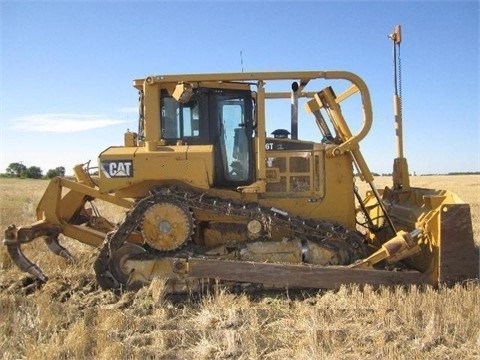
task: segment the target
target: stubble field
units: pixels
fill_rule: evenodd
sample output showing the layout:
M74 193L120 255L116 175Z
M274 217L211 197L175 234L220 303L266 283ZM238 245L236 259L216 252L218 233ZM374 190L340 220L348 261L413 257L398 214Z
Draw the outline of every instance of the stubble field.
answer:
M339 291L283 292L260 294L230 293L219 288L200 296L187 295L174 297L162 294L162 281L154 281L152 286L119 295L97 289L92 265L99 251L66 238L61 241L73 254L77 261L73 266L49 252L41 241L24 246L26 252L51 278L40 290L28 289L28 278L11 263L2 246L0 277L0 353L3 359L136 359L360 359L480 359L480 283L475 281L437 289L417 286L373 289L344 286ZM35 221L35 208L47 185L47 181L0 179L0 226L3 230L10 223L21 225ZM475 242L480 245L480 175L464 176L433 176L412 178L412 186L450 189L471 205ZM106 207L105 215L119 221L123 216ZM380 177L375 180L379 188L390 184L390 178ZM366 188L363 184L358 184L363 194Z

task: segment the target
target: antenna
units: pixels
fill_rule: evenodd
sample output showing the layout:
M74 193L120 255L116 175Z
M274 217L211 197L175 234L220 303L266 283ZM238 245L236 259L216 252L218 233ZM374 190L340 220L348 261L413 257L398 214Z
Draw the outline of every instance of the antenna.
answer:
M240 58L241 66L241 70L242 74L244 72L243 61L243 50L240 50Z

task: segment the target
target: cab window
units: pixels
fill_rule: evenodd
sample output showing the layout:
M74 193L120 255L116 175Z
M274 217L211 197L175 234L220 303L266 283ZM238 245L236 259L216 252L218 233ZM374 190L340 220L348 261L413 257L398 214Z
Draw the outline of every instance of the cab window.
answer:
M199 103L197 99L193 97L188 103L179 103L173 98L162 94L161 109L161 114L162 124L160 138L167 140L172 140L194 138L198 138L200 135L199 122Z

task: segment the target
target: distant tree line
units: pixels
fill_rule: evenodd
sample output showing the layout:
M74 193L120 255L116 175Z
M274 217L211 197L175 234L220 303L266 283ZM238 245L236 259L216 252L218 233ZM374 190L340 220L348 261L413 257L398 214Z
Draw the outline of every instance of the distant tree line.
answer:
M434 176L445 175L449 176L464 175L480 175L480 172L450 172L446 173L434 173L424 174L420 176Z
M65 168L62 166L57 167L54 169L49 169L44 176L41 168L37 166L32 166L28 167L19 161L15 163L10 163L6 169L5 173L0 174L1 177L18 178L43 179L42 178L50 179L59 176L65 176Z
M450 172L446 175L479 175L480 173L480 172Z
M444 175L448 176L465 175L480 175L480 172L457 172L439 173L435 173L423 174L419 175L415 172L408 174L411 176L437 176ZM390 173L383 173L371 172L372 176L376 177L383 176L391 176L394 174ZM355 176L359 177L360 175L359 173L355 173Z

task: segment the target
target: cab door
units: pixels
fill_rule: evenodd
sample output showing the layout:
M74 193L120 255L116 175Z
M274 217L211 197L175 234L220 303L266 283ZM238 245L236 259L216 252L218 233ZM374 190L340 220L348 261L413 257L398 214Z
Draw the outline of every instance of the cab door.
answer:
M249 184L253 181L254 164L253 143L252 135L253 133L253 112L251 95L249 91L236 91L212 90L210 96L210 134L215 150L215 162L216 166L215 183L216 187L232 187Z

